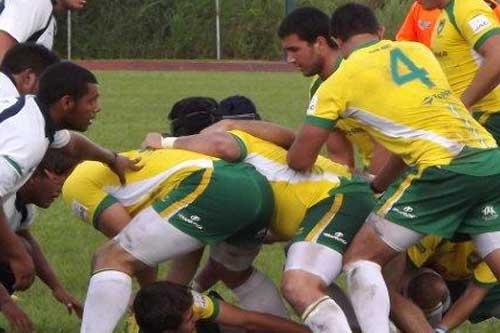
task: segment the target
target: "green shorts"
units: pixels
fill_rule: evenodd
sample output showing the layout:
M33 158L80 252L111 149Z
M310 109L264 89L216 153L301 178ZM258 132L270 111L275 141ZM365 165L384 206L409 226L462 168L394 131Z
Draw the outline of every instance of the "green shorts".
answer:
M198 170L186 178L162 200L153 203L153 208L162 216L178 229L206 244L213 244L224 241L236 246L247 247L253 247L261 244L265 235L271 219L274 207L274 200L271 188L265 177L259 174L253 166L245 163L229 163L221 161L215 161L213 169Z
M378 203L375 211L379 215L390 221L422 234L435 234L449 239L457 232L474 235L494 231L500 231L500 194L498 190L500 186L500 173L487 176L475 176L456 172L448 170L443 167L430 167L422 170L411 168L390 186Z
M496 142L500 145L500 113L487 113L478 111L473 113L473 117L495 138Z
M307 241L314 242L328 247L342 254L344 253L348 245L352 240L354 236L363 224L375 205L375 201L372 193L368 191L364 192L358 192L340 193L322 200L307 211L300 228L292 242Z

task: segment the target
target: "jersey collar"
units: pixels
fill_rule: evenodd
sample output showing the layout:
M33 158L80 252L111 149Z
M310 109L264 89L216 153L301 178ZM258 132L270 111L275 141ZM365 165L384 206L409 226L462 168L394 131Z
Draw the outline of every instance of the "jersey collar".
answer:
M366 48L375 44L376 44L382 40L376 39L361 43L357 45L352 49L351 54L361 49Z
M50 144L54 141L54 137L55 133L58 129L56 125L52 119L49 114L49 107L43 103L36 97L34 99L39 108L40 111L44 118L45 122L45 135L49 140Z

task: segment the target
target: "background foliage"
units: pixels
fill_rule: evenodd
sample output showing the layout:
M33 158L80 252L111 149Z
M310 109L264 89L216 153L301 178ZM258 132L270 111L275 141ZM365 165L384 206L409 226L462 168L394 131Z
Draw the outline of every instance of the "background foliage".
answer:
M110 0L104 1L92 0L84 11L72 13L73 57L82 59L91 58L131 58L154 59L170 58L187 59L212 59L216 57L215 17L215 0L198 0L194 1L176 0ZM279 41L276 36L276 30L285 13L284 0L220 0L222 55L224 59L253 59L276 60L281 57ZM376 9L377 15L386 28L388 38L392 38L412 1L408 0L361 0ZM297 6L311 5L320 8L330 15L333 9L348 0L296 0ZM59 15L56 48L62 56L66 54L66 15Z

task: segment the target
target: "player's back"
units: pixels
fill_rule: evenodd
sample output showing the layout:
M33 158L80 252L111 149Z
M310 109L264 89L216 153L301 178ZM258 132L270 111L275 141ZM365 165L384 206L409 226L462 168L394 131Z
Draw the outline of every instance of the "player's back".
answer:
M465 146L477 148L491 148L496 146L493 139L470 115L458 98L453 95L442 69L430 50L421 44L412 42L395 42L384 40L366 44L354 51L343 63L340 68L326 83L333 86L345 86L338 100L342 102L340 117L352 119L361 127L382 143L390 150L401 155L409 165L429 165L448 164ZM336 95L338 90L332 89L332 95Z
M142 168L137 171L126 171L126 185L121 185L115 173L102 163L93 161L86 161L78 165L66 181L62 190L64 199L72 208L79 217L88 222L94 222L96 211L107 202L119 202L126 207L132 216L169 192L184 179L194 172L201 169L212 168L215 158L193 152L175 149L159 149L161 150L130 151L121 154L131 158L140 158Z
M242 131L230 131L239 142L245 152L241 160L252 165L269 181L273 191L275 203L275 208L271 226L271 230L283 240L291 239L297 230L308 209L336 192L362 190L369 190L368 186L358 178L353 179L347 167L333 162L323 157L319 156L311 172L307 173L298 172L288 167L286 158L287 154L286 150L270 142L261 139Z

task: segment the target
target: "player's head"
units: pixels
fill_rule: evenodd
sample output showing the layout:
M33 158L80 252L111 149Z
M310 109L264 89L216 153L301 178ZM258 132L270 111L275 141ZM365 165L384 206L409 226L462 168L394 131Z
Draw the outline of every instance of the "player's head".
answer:
M421 308L425 310L435 309L440 303L444 304L449 296L449 291L445 282L441 276L433 271L423 271L409 281L407 289L407 294L410 299Z
M383 29L378 22L374 12L367 6L358 3L349 3L342 6L335 10L331 18L331 33L338 45L342 48L343 44L353 37L359 35L371 35L375 38L380 38L383 33Z
M54 119L59 127L80 131L85 131L92 122L95 117L96 113L100 111L98 100L99 95L97 79L90 71L72 62L65 61L50 66L42 75L40 79L39 90L37 94L39 101L44 105L49 108L57 110L57 119Z
M338 47L330 37L329 17L319 9L312 7L302 7L295 10L285 17L278 29L278 35L286 55L287 62L294 64L306 76L311 76L320 73L325 62L324 57L331 56L328 51Z
M219 104L219 107L214 111L215 117L215 122L225 119L255 120L260 120L261 118L257 111L255 104L248 98L244 96L238 95L234 95L222 100Z
M429 10L435 9L438 8L442 8L446 7L446 6L449 1L450 0L417 0L417 1L424 9Z
M86 0L55 0L54 3L54 8L56 11L71 10L80 10L84 8L86 4Z
M76 159L72 158L59 149L48 149L44 157L31 177L23 186L18 193L27 203L31 203L43 208L48 208L55 199L60 195L62 187L66 178L67 178L78 162Z
M188 97L183 99L182 99L175 103L169 113L167 119L170 124L171 135L176 136L180 136L198 134L203 129L211 125L214 121L214 113L219 105L215 99L208 97Z
M38 89L39 77L44 70L51 65L59 62L60 58L53 52L42 45L31 43L22 43L17 44L7 51L0 65L2 72L13 77L16 87L20 94L34 94Z
M143 333L165 333L169 332L188 333L192 333L194 329L196 320L198 319L191 309L194 301L190 289L187 287L166 281L159 281L142 288L136 295L133 305L133 309L137 322Z

